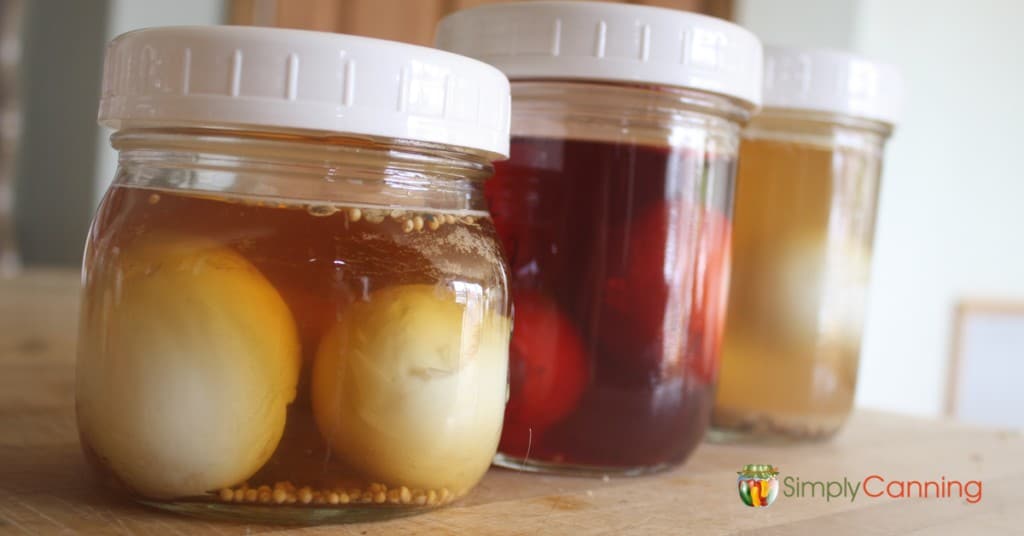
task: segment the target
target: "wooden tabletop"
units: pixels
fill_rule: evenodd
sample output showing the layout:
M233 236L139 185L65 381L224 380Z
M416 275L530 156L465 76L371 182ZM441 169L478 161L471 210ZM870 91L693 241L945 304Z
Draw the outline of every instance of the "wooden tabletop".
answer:
M296 528L201 521L150 510L104 493L91 478L79 451L73 412L73 369L79 280L77 274L64 271L35 271L0 283L0 534L55 534L60 533L221 535L284 532L311 534L648 534L858 534L1024 534L1024 434L864 411L857 413L840 436L828 443L791 447L702 445L686 464L669 472L642 478L586 479L539 476L494 469L470 496L451 507L423 515L383 523ZM748 462L777 464L783 477L858 482L873 474L891 480L981 480L983 498L973 505L960 498L899 499L859 497L855 500L796 497L782 495L768 508L748 508L740 502L736 488L736 471Z

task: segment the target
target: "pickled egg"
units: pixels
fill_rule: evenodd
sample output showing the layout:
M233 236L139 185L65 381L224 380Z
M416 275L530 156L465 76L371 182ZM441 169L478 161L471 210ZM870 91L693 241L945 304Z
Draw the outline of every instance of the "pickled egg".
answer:
M864 309L864 297L870 270L871 253L869 249L854 241L831 240L823 233L806 233L791 238L778 247L770 273L773 277L770 288L776 295L772 303L784 312L778 321L785 324L778 327L781 332L790 330L792 337L817 337L818 333L843 334L852 339L860 339Z
M131 490L154 499L195 495L240 483L255 473L273 453L283 432L288 404L295 398L300 364L298 339L292 315L277 291L249 262L231 250L207 241L163 236L133 245L108 263L87 287L89 308L83 314L77 382L77 409L81 437L91 450Z
M487 469L497 447L505 405L510 321L487 306L482 291L457 293L430 285L408 285L385 288L371 293L366 301L352 304L320 344L313 369L312 396L315 421L336 456L371 479L393 485L426 488L445 487L459 494L474 485Z

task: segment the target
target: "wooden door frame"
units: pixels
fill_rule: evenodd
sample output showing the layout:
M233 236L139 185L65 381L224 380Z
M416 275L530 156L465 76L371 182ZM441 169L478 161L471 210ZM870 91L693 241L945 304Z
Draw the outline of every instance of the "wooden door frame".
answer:
M948 359L944 413L947 417L956 418L956 407L959 400L959 377L963 369L963 349L966 323L969 315L995 315L1018 316L1024 317L1024 301L983 298L966 298L959 300L954 309L950 351Z

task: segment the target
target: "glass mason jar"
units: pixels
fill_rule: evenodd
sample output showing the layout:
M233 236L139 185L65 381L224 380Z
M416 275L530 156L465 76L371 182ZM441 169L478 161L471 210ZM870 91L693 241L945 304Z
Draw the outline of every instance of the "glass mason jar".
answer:
M722 368L713 418L714 438L755 436L758 440L830 437L840 428L853 406L870 264L883 146L892 131L899 96L899 79L893 68L844 53L766 48L765 108L746 129L741 149L733 233L733 265Z
M483 183L492 173L490 161L507 153L508 85L501 72L479 62L439 51L363 38L290 30L215 27L142 30L119 37L109 46L100 121L117 129L111 140L119 153L119 170L93 222L86 249L76 392L80 438L88 459L104 481L141 502L179 512L269 522L361 521L409 514L446 504L465 495L485 473L497 448L506 400L510 314L506 269L492 222L485 210ZM475 99L475 108L450 107L468 95ZM450 113L434 114L428 105L448 102Z
M440 47L477 57L502 69L513 80L512 157L496 166L496 176L486 187L489 206L510 263L515 319L510 360L510 398L496 464L529 470L589 474L637 474L666 468L685 459L704 434L710 418L726 294L734 172L740 129L759 100L761 52L757 38L735 25L711 18L667 9L600 3L549 2L490 5L454 14L440 23Z

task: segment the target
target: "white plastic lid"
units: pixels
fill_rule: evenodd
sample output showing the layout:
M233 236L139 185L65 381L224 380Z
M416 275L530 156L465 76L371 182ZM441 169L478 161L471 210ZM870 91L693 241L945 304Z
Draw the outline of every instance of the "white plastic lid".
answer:
M764 89L764 107L828 112L878 121L895 125L900 116L903 97L903 84L899 71L895 66L870 60L851 53L828 50L816 50L767 46L765 50Z
M386 137L437 143L484 151L494 159L508 157L510 101L508 80L500 71L481 62L439 50L371 38L298 30L246 27L214 26L153 28L129 32L114 39L107 47L99 123L116 129L141 126L181 126L254 127Z
M756 108L761 100L762 51L759 39L746 29L726 21L698 14L657 7L595 2L567 2L563 1L492 4L457 12L446 17L439 24L436 41L439 48L476 58L496 66L512 79L579 79L624 82L681 87L717 93L738 99Z

